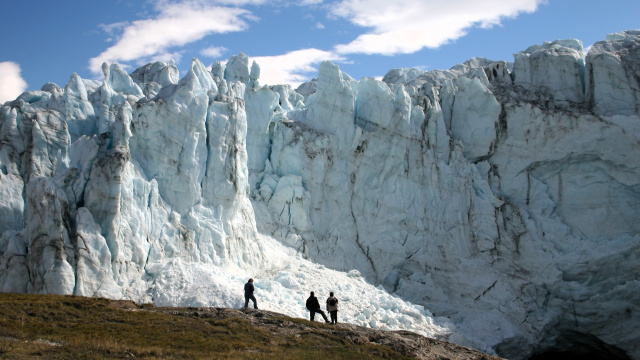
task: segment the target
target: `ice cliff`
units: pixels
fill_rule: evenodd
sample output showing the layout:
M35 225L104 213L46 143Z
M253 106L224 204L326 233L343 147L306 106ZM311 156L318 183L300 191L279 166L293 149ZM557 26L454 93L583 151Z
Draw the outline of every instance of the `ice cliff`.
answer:
M536 45L514 55L514 62L473 59L446 71L392 70L380 81L369 78L354 80L329 61L321 64L318 78L295 89L285 85L265 86L259 83L260 67L241 54L208 69L196 58L182 79L174 63L155 62L128 74L117 64L103 66L104 82L82 79L74 73L64 89L49 82L39 91L27 92L0 107L0 289L5 292L57 293L151 301L161 305L240 306L242 283L249 277L256 278L258 305L304 318L303 302L309 291L342 295L341 319L365 326L390 329L407 328L516 359L550 351L590 351L611 357L640 359L640 52L640 31L625 31L593 45L586 54L579 40L562 40Z

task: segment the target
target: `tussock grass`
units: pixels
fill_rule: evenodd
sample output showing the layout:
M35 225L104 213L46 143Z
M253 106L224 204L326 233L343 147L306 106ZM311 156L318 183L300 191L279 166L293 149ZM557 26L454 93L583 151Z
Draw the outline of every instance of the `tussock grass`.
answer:
M297 332L275 334L266 327L255 326L248 318L234 317L212 317L190 316L190 309L171 310L156 308L149 304L137 305L132 302L70 296L11 294L0 294L0 359L31 359L35 358L60 359L265 359L409 359L384 345L355 344L326 330L327 325L309 322L305 320L278 316L272 319L281 326L305 327Z

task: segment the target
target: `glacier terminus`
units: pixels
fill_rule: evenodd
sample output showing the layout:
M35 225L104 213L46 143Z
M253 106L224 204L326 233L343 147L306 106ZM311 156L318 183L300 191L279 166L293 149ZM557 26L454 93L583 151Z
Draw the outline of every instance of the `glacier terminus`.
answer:
M196 58L182 78L173 62L152 62L128 74L119 64L103 64L104 81L83 79L74 73L63 89L52 82L0 106L0 288L3 292L76 295L150 302L164 306L242 307L244 282L254 277L258 307L305 318L304 300L312 290L322 299L332 290L341 301L340 321L381 329L406 329L516 360L548 353L585 351L612 359L640 359L640 30L630 30L615 34L585 50L579 40L559 40L531 46L507 62L476 58L447 70L393 69L381 81L371 78L353 79L332 62L322 62L317 78L298 87L260 84L260 67L243 53L208 68Z

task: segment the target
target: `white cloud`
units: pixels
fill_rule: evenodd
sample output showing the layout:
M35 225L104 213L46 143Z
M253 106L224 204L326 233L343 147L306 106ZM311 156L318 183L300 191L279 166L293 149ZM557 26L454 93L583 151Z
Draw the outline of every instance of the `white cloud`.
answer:
M21 70L19 64L12 62L0 62L0 104L8 101L13 100L26 90L27 84L20 75Z
M544 0L490 0L480 1L474 0L426 1L404 0L343 0L332 9L332 15L348 19L351 23L371 29L370 31L359 36L349 44L341 44L334 47L339 54L357 53L390 55L416 52L426 47L436 48L465 35L471 27L476 26L485 28L500 24L503 19L515 17L524 12L533 12Z
M89 67L93 73L100 74L102 62L119 63L133 61L137 59L153 57L157 54L167 53L167 49L173 46L181 46L199 40L205 36L214 33L224 33L244 30L248 27L246 20L253 19L250 12L243 9L208 5L201 1L194 0L176 3L161 2L156 6L159 13L156 18L136 21L124 27L123 33L115 44L96 57L91 59ZM256 3L256 1L235 1L246 3ZM110 30L118 27L111 27L104 25ZM226 3L235 3L233 0Z
M228 51L228 49L224 47L207 47L209 48L202 49L200 52L201 55L212 58L218 58L227 51Z
M125 28L130 25L130 23L125 21L124 22L120 22L109 24L99 24L98 27L108 34L113 36L117 33L121 31Z
M261 82L271 84L288 83L294 85L301 83L317 72L317 64L324 60L347 61L342 56L359 53L391 55L416 52L426 47L435 48L461 37L473 27L489 27L498 25L506 18L515 17L524 12L533 12L544 0L451 0L446 2L434 0L337 0L330 6L330 17L346 19L366 31L349 43L336 45L333 50L307 49L297 50L281 55L254 58L261 65ZM170 49L200 40L208 35L248 30L248 21L257 19L252 13L239 7L273 4L287 4L291 0L157 0L157 16L144 20L100 26L110 35L116 39L115 44L90 61L90 70L100 75L102 62L117 62L125 66L156 60L167 60L167 56L181 57L183 53ZM210 47L200 51L200 55L212 58L218 58L229 49L222 47ZM302 0L294 3L301 6L315 6L323 0ZM314 20L312 15L307 14L310 23L318 29L324 29L324 24Z
M342 57L334 53L317 49L302 49L281 55L273 56L251 57L250 61L255 61L260 67L260 83L272 85L281 84L289 84L295 87L317 74L317 67L314 66L325 60L336 61L342 61Z

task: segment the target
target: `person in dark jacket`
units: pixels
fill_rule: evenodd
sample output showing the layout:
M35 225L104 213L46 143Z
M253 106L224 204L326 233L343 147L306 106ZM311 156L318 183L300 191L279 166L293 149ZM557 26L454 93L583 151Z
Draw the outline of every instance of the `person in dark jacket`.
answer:
M339 300L335 297L333 292L330 292L330 296L326 301L326 308L327 310L330 314L331 320L331 324L337 324L338 301Z
M249 300L253 300L254 309L258 309L256 299L253 293L254 293L255 288L254 287L253 280L251 277L245 285L244 284L244 289L245 303L244 308L248 307Z
M320 305L317 298L314 296L314 292L312 291L309 298L307 299L306 303L306 307L310 312L310 321L314 322L315 313L320 313L324 319L326 323L330 322L327 317L324 311L321 310Z

